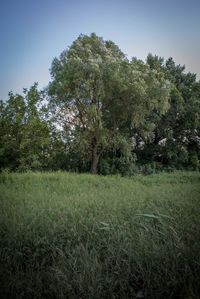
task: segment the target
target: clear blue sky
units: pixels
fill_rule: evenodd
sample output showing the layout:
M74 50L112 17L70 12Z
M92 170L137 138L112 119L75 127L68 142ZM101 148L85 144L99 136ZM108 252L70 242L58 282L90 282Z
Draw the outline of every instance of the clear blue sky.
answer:
M29 88L34 82L38 82L40 88L46 87L50 79L49 71L53 58L61 53L65 49L78 37L80 33L89 34L93 32L107 40L111 40L116 43L125 54L130 58L134 56L145 61L148 52L166 58L172 56L177 64L185 64L186 70L197 74L200 80L200 0L76 0L1 0L0 6L0 99L6 100L8 92L21 93L24 87Z

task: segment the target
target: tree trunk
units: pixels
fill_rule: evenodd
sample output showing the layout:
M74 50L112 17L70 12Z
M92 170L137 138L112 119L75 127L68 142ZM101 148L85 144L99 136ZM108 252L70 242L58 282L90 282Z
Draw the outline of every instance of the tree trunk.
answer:
M97 169L100 156L101 155L97 153L97 147L96 142L93 143L92 154L91 169L91 171L90 169L91 174L97 174L98 172L98 170Z

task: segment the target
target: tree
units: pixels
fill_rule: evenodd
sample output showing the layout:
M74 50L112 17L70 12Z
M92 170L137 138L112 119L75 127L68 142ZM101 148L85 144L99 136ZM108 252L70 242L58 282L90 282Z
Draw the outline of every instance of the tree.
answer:
M14 96L13 93L9 93L9 99L7 103L1 101L0 118L0 163L1 167L6 167L14 169L18 166L18 162L20 158L20 145L22 137L22 126L23 120L25 113L25 102L23 97L19 95Z
M185 73L185 66L176 65L172 58L169 58L164 64L164 59L149 54L147 58L147 63L152 70L162 72L165 78L171 82L171 88L169 101L170 103L170 108L165 115L164 114L156 119L154 115L155 127L152 133L152 139L145 143L144 150L139 153L144 159L152 161L159 161L168 164L172 164L174 165L190 163L190 156L196 155L198 161L199 151L198 136L200 136L200 121L199 117L200 111L200 82L196 82L196 75L189 73Z
M47 116L47 111L44 104L44 93L37 90L37 85L36 83L28 90L24 88L23 96L17 94L9 93L9 100L5 103L1 101L0 126L0 157L1 167L7 167L13 170L40 169L45 169L48 165L49 156L52 149L53 139L55 139L53 127Z
M100 157L107 151L115 139L124 138L128 141L125 144L129 145L131 140L130 129L137 128L146 120L154 109L159 114L165 113L168 109L169 85L165 78L154 70L152 71L148 65L134 59L130 62L117 46L112 41L105 41L97 36L93 32L92 36L80 35L77 40L73 42L72 46L61 54L59 59L55 58L52 63L51 72L52 80L49 85L48 92L52 109L64 130L68 131L72 141L76 143L83 159L91 163L91 173L95 175L98 171L98 165Z

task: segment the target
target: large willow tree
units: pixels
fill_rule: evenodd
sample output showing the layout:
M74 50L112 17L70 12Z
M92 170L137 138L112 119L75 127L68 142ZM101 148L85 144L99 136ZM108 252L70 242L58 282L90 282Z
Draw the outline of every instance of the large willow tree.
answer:
M77 40L73 42L72 46L66 50L60 55L59 59L55 58L52 63L51 72L52 79L48 90L52 107L58 120L60 120L63 128L69 132L71 140L76 142L80 151L91 164L91 173L95 175L98 171L98 163L101 156L114 142L114 140L121 140L125 144L129 144L130 136L128 133L132 128L136 128L148 120L148 117L153 111L159 115L166 112L168 108L168 101L170 86L163 76L142 62L134 59L130 62L117 46L112 41L105 41L97 36L93 32L92 36L80 35Z

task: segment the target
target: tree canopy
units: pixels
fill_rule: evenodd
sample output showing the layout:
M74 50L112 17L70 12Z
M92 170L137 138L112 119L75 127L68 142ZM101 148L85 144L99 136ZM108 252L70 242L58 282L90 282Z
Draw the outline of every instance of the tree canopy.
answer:
M172 58L166 59L149 54L145 62L133 57L130 61L113 41L105 41L93 32L90 36L81 35L66 49L62 52L59 58L54 58L51 67L51 80L45 90L40 91L36 82L30 89L25 89L22 95L10 93L8 102L0 101L0 168L8 168L13 171L40 170L54 170L61 169L71 171L80 171L105 174L119 173L124 174L132 174L136 171L149 172L166 167L199 169L200 151L200 83L196 78L195 74L185 72L185 66L176 65Z

